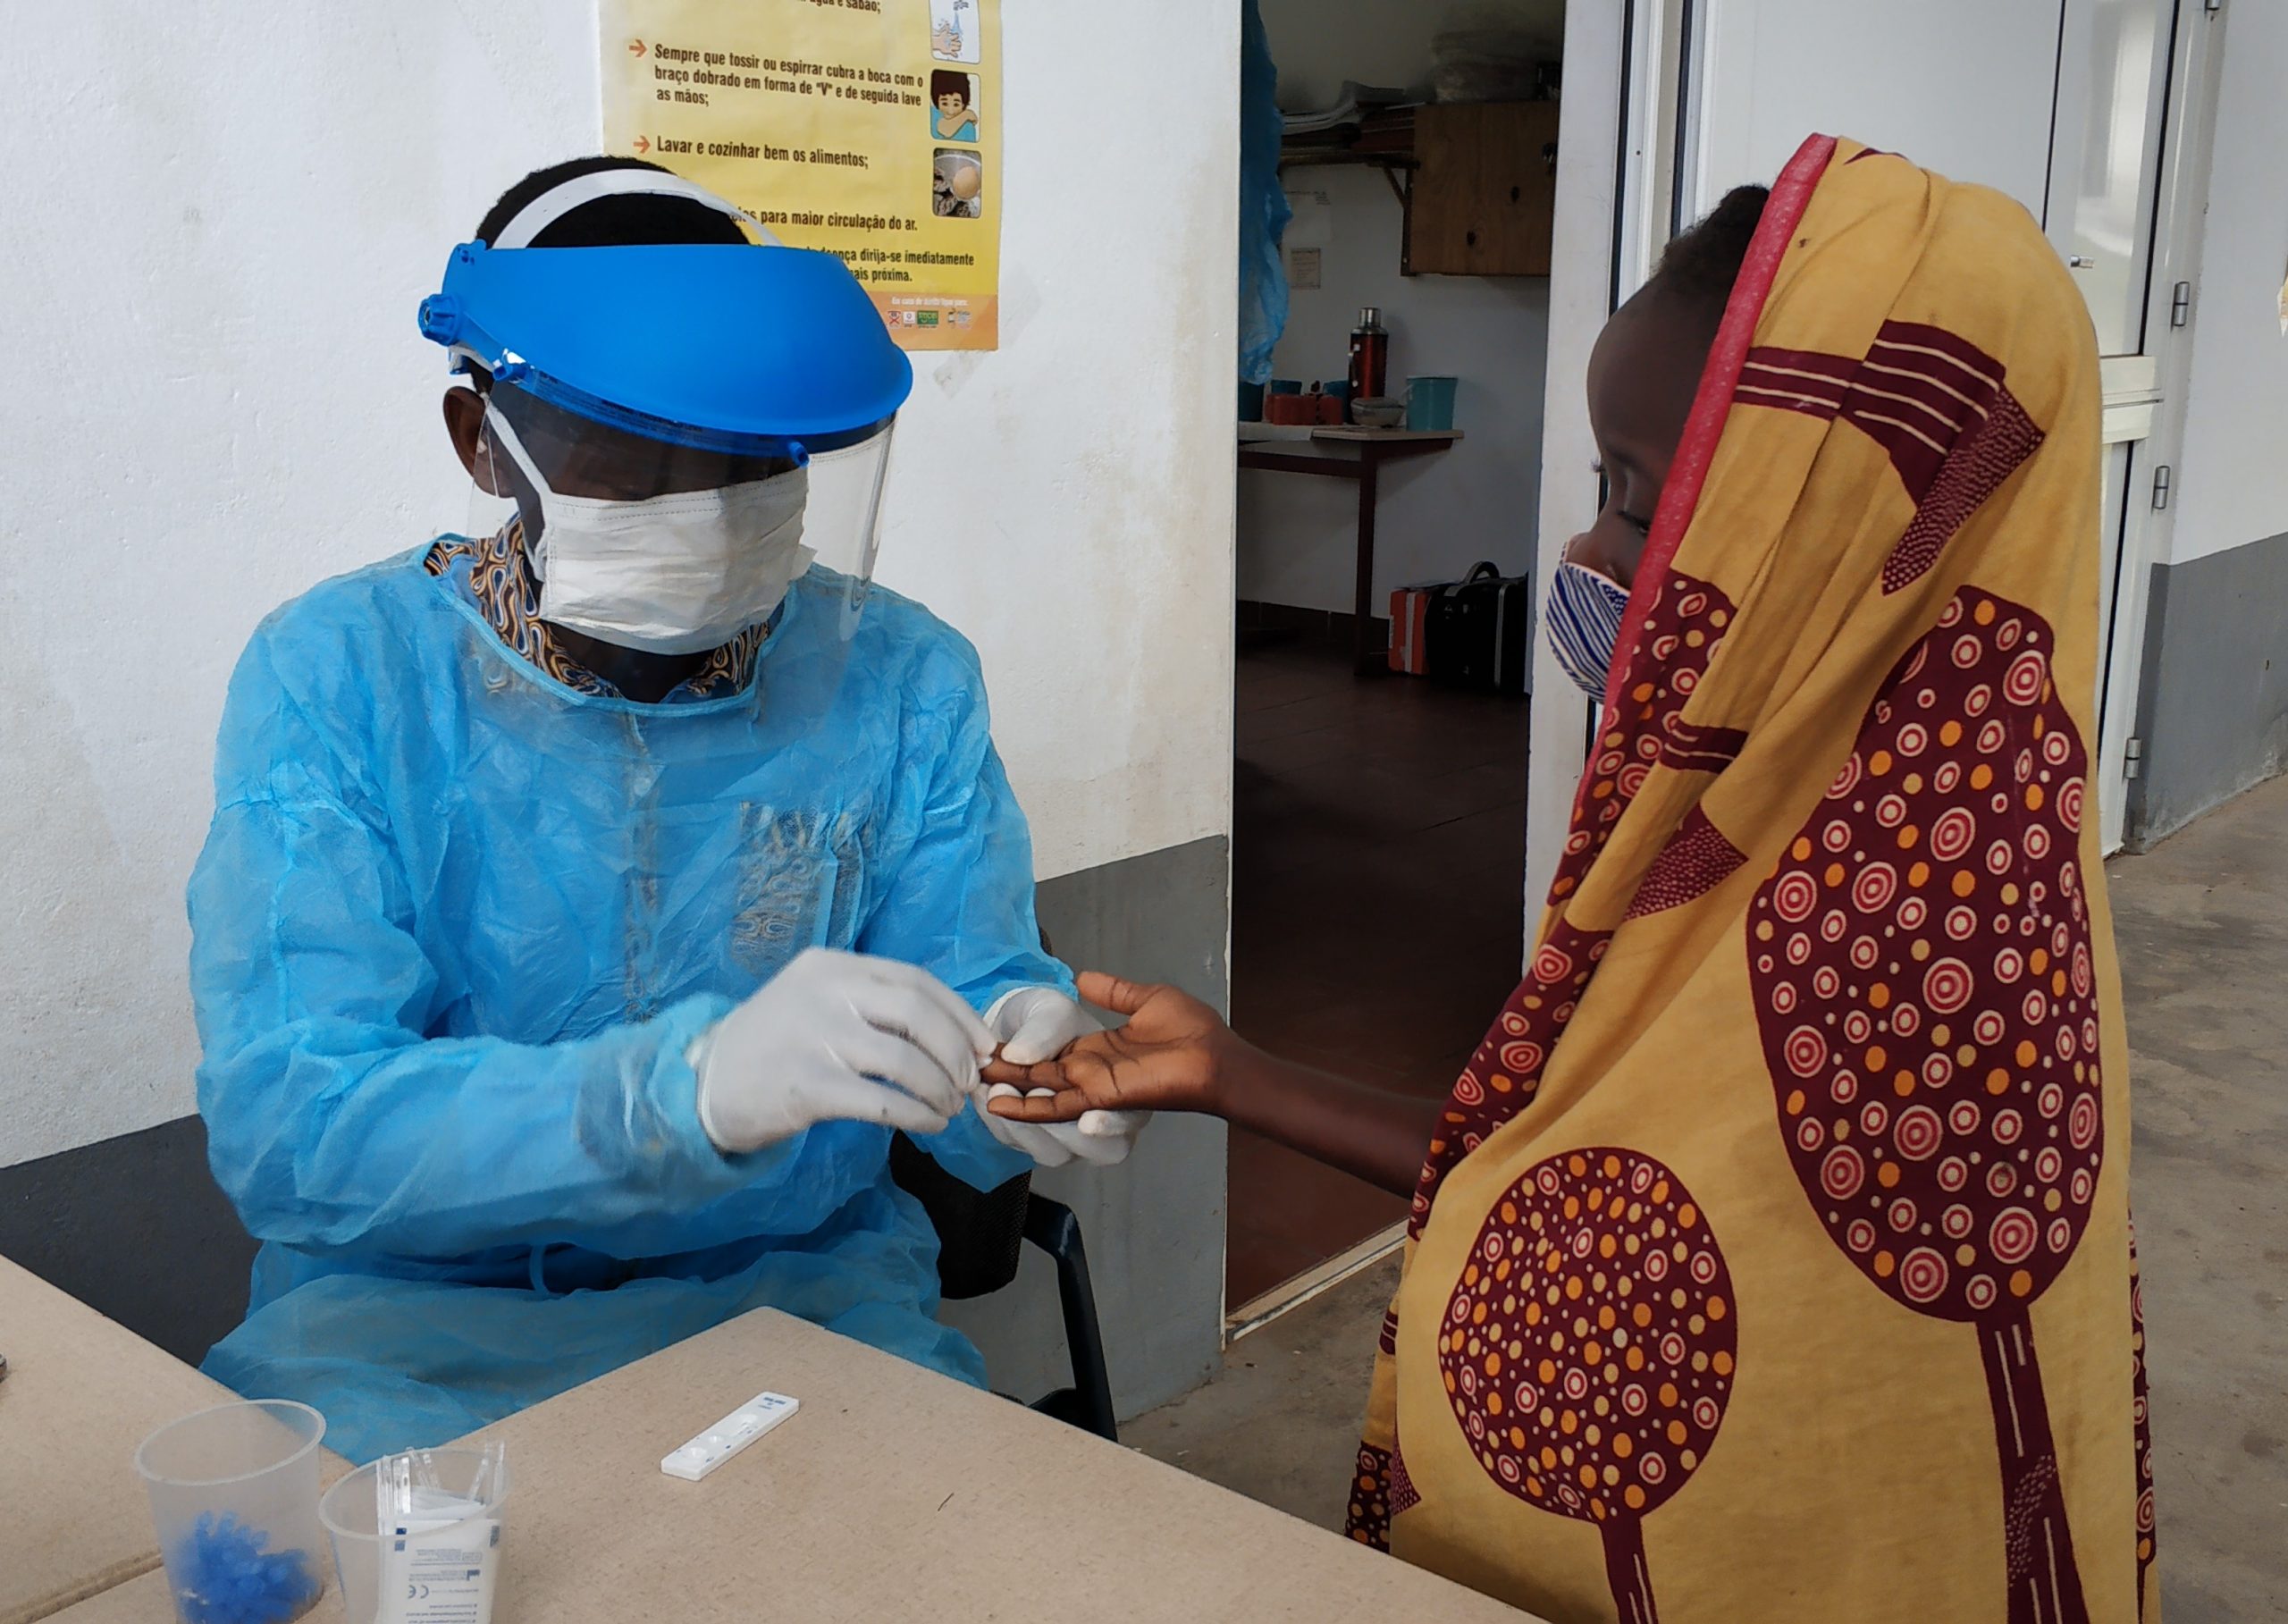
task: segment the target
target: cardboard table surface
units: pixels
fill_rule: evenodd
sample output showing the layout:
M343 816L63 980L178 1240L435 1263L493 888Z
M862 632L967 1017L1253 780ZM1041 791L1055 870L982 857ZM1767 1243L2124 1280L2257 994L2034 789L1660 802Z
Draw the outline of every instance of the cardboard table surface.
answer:
M0 1384L0 1477L9 1510L0 1520L0 1624L42 1618L57 1608L156 1567L159 1560L148 1505L131 1459L141 1441L163 1422L234 1398L226 1389L6 1259L0 1258L0 1353L8 1359L8 1376Z
M766 1309L726 1325L474 1435L507 1441L511 1477L494 1624L618 1624L648 1617L705 1622L778 1617L816 1624L968 1620L1319 1621L1353 1612L1470 1624L1534 1624L1524 1613L1001 1400ZM666 1477L657 1463L675 1447L763 1391L786 1392L802 1401L800 1413L699 1485ZM55 1624L166 1624L172 1617L164 1574L147 1573L57 1613ZM305 1624L341 1624L341 1601L332 1584Z
M0 1258L0 1353L8 1359L8 1375L0 1384L0 1486L8 1511L0 1520L0 1624L36 1620L157 1568L160 1561L146 1494L131 1461L140 1442L161 1424L237 1397L218 1384L4 1258ZM330 1484L348 1465L328 1452L321 1460L321 1480ZM158 1583L159 1619L167 1618L164 1585Z
M511 1485L495 1624L604 1624L652 1616L683 1620L1313 1620L1355 1615L1516 1623L1524 1616L1446 1581L1002 1400L767 1309L748 1315L474 1435L507 1441ZM800 1412L698 1485L663 1476L661 1457L765 1390L798 1398Z

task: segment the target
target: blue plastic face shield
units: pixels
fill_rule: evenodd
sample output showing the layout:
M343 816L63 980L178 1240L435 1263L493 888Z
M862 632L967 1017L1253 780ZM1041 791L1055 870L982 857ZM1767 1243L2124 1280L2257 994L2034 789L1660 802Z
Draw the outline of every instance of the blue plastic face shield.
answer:
M591 499L633 501L729 486L772 477L806 464L809 450L795 440L768 440L731 450L645 437L567 410L518 387L505 384L490 392L488 419L492 425L507 419L521 445L552 490Z

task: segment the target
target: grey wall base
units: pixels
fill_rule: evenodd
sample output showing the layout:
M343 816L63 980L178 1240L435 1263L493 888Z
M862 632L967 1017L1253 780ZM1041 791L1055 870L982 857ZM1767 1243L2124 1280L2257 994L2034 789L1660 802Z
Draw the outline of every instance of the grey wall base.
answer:
M2178 564L2154 567L2138 730L2143 751L2141 770L2126 803L2126 840L2133 850L2151 846L2217 804L2288 767L2288 534Z
M1039 1176L1035 1187L1074 1208L1088 1248L1117 1410L1123 1419L1172 1399L1203 1381L1216 1366L1221 1349L1226 1199L1224 1126L1209 1118L1167 1116L1155 1121L1127 1163L1112 1170L1065 1169ZM1228 842L1219 836L1051 880L1039 887L1039 911L1053 948L1068 963L1179 986L1227 1011ZM947 1306L942 1317L968 1333L984 1351L997 1387L1027 1401L1070 1380L1052 1268L1029 1246L1017 1283L989 1298Z
M192 1364L243 1317L254 1246L207 1173L203 1124L195 1116L0 1170L0 1252ZM1220 1351L1225 1191L1224 1127L1206 1118L1173 1118L1156 1123L1127 1165L1116 1170L1044 1174L1039 1188L1075 1208L1088 1246L1117 1401L1123 1418L1165 1401L1204 1379ZM1068 962L1178 984L1224 1008L1229 846L1218 837L1053 880L1040 887L1039 909L1054 947ZM997 1387L1028 1401L1069 1380L1052 1269L1030 1247L1023 1274L1011 1289L946 1311L986 1350Z

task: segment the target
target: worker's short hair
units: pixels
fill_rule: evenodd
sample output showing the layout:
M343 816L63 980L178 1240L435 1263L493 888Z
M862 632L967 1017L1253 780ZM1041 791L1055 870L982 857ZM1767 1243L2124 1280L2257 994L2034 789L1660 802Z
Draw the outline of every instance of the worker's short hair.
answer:
M589 200L572 208L541 230L528 247L568 248L666 244L744 244L748 240L734 218L687 198L636 194L614 194ZM598 172L627 169L669 172L661 165L630 157L598 156L570 160L531 172L502 195L477 227L476 237L490 245L526 206L566 181Z
M1720 312L1729 296L1761 222L1769 194L1767 188L1751 185L1736 188L1728 193L1710 214L1670 242L1649 283L1700 303L1712 304Z
M969 107L971 94L970 75L960 72L937 69L931 73L930 94L931 104L945 95L955 95L961 97L964 108Z

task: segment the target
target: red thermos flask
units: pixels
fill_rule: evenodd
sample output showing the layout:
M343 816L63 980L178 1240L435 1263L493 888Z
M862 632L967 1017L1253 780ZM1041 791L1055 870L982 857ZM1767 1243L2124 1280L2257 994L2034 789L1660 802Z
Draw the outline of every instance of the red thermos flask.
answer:
M1378 307L1369 307L1361 309L1358 324L1350 334L1348 376L1351 400L1384 395L1387 383L1389 334L1380 323Z

